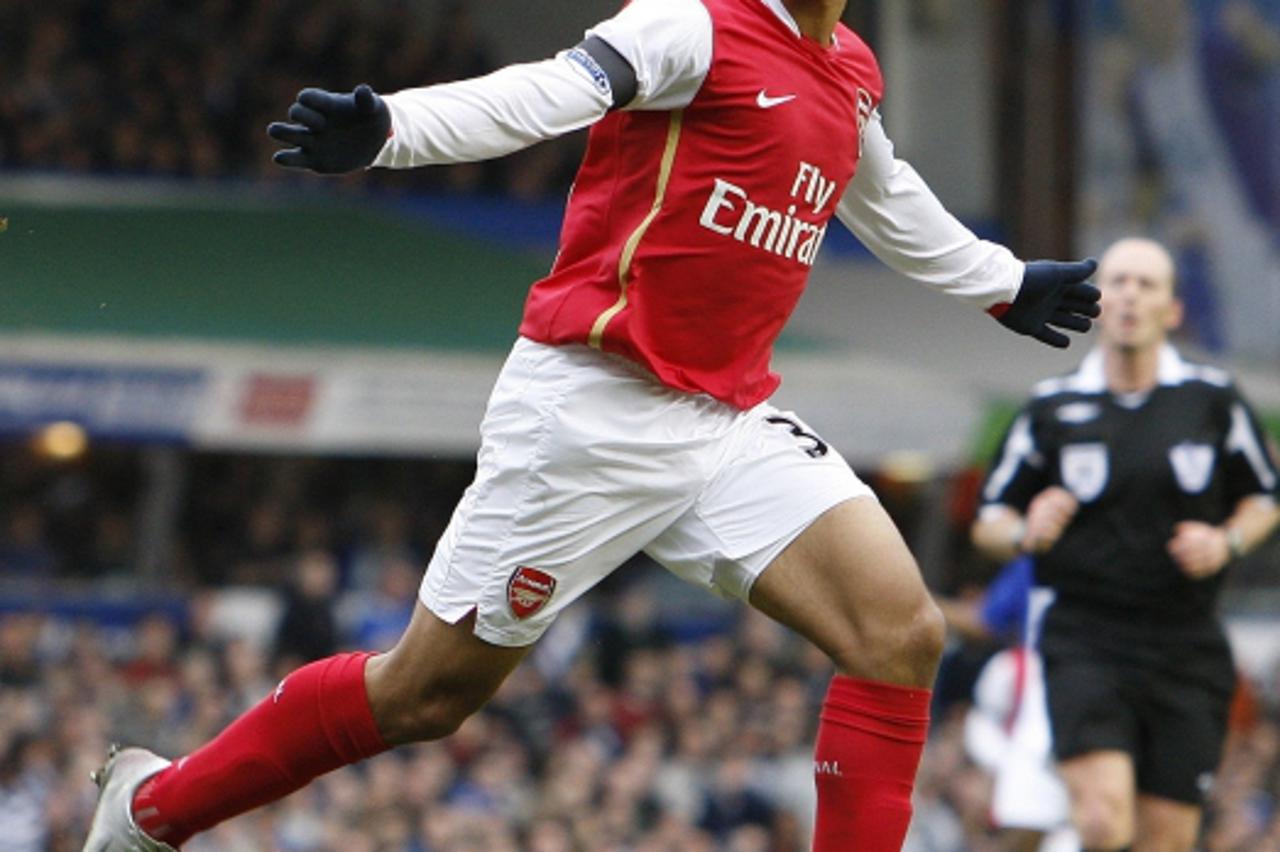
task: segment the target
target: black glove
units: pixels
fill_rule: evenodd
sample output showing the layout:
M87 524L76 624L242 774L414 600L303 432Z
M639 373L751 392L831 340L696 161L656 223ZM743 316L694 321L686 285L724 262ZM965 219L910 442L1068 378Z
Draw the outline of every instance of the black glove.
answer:
M989 310L1001 324L1019 333L1031 336L1052 347L1067 348L1070 338L1050 326L1083 333L1087 332L1100 312L1099 304L1100 290L1085 281L1097 270L1097 261L1089 259L1075 262L1035 261L1026 263L1023 281L1013 303L999 305Z
M274 154L273 161L284 167L309 169L322 174L339 174L365 168L372 163L385 144L391 127L390 112L384 101L367 85L361 84L351 93L340 94L312 88L302 90L287 114L293 123L273 122L267 129L268 135L289 147Z

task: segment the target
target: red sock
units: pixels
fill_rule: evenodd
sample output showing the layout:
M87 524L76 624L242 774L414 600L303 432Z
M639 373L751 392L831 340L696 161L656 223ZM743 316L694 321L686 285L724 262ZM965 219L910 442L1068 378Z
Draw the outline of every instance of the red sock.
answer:
M150 837L178 847L193 835L234 816L286 796L321 775L388 749L374 723L364 682L364 666L371 653L351 653L316 661L290 674L276 690L203 747L176 762L140 786L132 802L136 822Z
M914 780L928 731L930 690L860 680L838 675L832 680L823 706L815 751L815 771L818 801L813 852L899 852L906 834L912 813L911 799Z

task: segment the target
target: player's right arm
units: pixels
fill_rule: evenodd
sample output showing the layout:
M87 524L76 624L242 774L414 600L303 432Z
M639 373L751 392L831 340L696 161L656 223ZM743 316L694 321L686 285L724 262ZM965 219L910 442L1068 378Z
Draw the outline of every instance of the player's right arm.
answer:
M345 95L307 88L289 111L290 123L273 123L267 133L289 148L274 155L278 164L335 174L372 166L400 168L468 162L497 158L591 125L613 109L668 109L686 105L696 93L711 63L711 18L698 0L635 0L617 15L589 30L583 42L551 59L509 66L484 77L406 90L382 97L363 87Z

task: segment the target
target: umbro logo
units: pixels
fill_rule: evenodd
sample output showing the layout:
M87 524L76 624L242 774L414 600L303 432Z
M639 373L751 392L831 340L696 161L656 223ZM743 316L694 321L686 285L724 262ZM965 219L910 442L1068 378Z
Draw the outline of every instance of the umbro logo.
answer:
M757 105L763 109L769 109L789 102L796 99L797 95L793 94L781 96L773 97L768 96L766 90L762 89L757 96Z

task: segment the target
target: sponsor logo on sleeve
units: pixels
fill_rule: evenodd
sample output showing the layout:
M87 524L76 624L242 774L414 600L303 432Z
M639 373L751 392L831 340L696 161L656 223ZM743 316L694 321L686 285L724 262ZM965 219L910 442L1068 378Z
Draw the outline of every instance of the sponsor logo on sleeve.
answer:
M612 89L608 75L595 59L585 50L575 47L564 54L566 60L592 83L602 95L612 99Z

